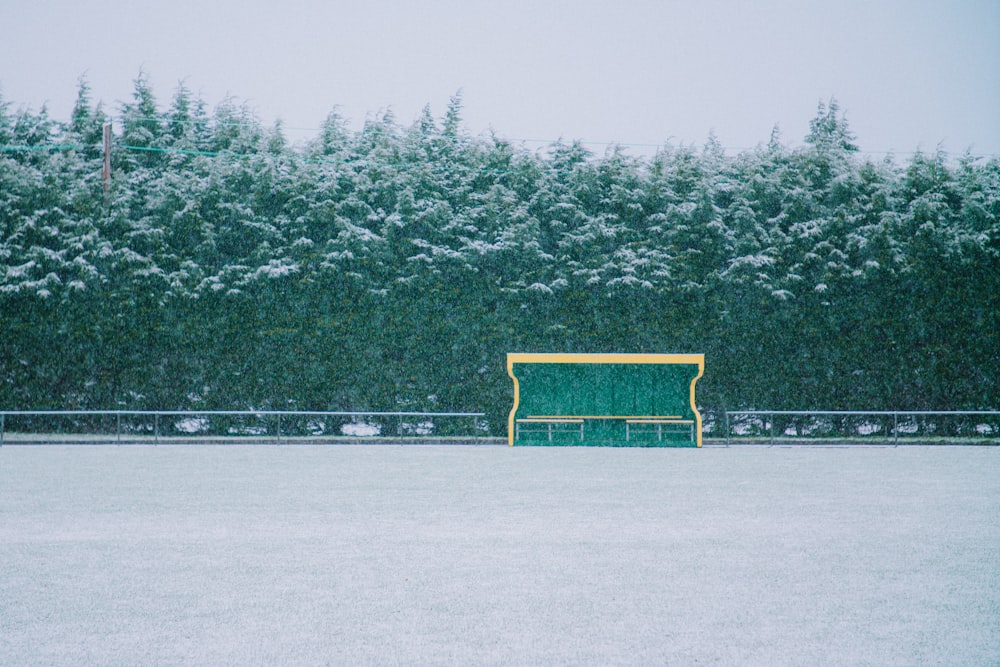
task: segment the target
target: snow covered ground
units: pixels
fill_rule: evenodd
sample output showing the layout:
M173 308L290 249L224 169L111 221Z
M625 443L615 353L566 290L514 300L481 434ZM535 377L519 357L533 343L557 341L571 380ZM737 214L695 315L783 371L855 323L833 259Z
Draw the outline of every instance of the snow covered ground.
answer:
M638 449L465 447L453 446L6 446L0 449L0 664L408 664L997 665L1000 653L1000 449L983 447Z

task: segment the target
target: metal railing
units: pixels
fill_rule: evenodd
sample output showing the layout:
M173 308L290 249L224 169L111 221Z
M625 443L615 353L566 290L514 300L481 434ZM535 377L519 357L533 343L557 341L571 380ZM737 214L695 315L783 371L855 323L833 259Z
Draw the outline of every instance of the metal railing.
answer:
M251 410L0 410L0 447L5 443L120 443L274 442L469 442L477 444L493 441L482 412L301 411ZM1000 444L1000 411L832 411L749 410L718 413L715 420L705 420L705 437L728 443L826 442L837 441L854 443L945 442L957 443Z
M0 443L69 443L108 442L151 443L215 441L232 442L350 442L380 440L426 441L430 440L479 442L487 437L484 421L485 414L480 412L445 412L214 410L18 410L0 412Z
M898 444L901 437L910 441L992 442L1000 440L1000 411L832 411L749 410L725 412L725 439L728 443L734 438L765 438L772 444L779 440L814 441L842 438L856 441L877 440Z

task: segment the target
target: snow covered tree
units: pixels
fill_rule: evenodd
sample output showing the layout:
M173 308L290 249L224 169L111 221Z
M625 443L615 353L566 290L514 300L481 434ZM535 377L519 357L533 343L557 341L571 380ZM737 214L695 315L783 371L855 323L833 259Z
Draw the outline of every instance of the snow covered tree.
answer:
M65 125L0 99L0 403L14 408L65 407L384 409L485 409L500 430L510 403L502 356L509 350L705 352L710 369L698 390L705 408L995 408L999 396L1000 162L920 153L906 163L864 161L837 103L821 104L802 149L788 149L774 131L768 145L730 157L712 135L703 149L665 145L652 159L630 157L620 146L596 156L581 141L561 142L534 153L497 137L471 138L461 128L461 95L436 120L429 108L401 129L391 112L375 115L356 133L333 111L314 140L301 147L288 144L279 125L265 129L247 106L229 98L212 113L181 84L166 111L159 111L148 77L141 72L115 135L115 185L105 204L97 145L105 115L82 78L73 112Z

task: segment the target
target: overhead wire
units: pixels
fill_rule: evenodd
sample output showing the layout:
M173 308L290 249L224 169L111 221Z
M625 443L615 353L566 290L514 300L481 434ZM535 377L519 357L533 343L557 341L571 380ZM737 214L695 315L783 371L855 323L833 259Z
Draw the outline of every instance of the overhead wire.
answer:
M150 146L116 143L114 149L152 153L173 154L200 157L253 157L270 155L307 163L348 165L353 161L323 156L310 156L294 150L275 154L265 150L246 152L226 150L208 150L174 147ZM0 153L33 152L84 150L102 150L102 144L43 143L39 144L18 144L0 145ZM670 148L669 144L658 145L654 144L573 140L567 144L651 148ZM168 126L172 124L200 124L207 121L135 117L121 118L130 122L158 122ZM209 127L227 126L246 127L267 131L260 124L248 121L220 121L208 120ZM509 143L519 142L545 144L550 146L567 145L566 140L522 139L496 137L501 141ZM902 153L891 151L869 151L857 150L852 153L867 156L914 156L926 153L920 151ZM956 153L937 149L933 154L941 154L951 158L967 156L978 159L996 159L1000 154L988 154ZM510 173L516 170L481 167L477 172L482 173ZM400 169L416 168L415 164L398 162L385 164ZM744 147L719 147L726 151L738 151L742 153L757 150ZM454 136L442 134L429 134L423 136L428 139L454 139ZM795 147L784 147L795 151ZM324 128L314 128L318 132ZM266 140L266 135L259 138Z
M223 126L252 127L265 132L275 130L321 133L327 129L323 127L290 127L282 125L279 120L273 126L266 126L255 119L242 120L186 119L128 116L123 114L117 117L120 122L154 122L166 125L179 124L183 125L206 124L210 126ZM658 149L674 146L668 141L658 143L605 140L567 139L563 137L552 139L496 136L497 140L510 143L537 144L541 145L578 144L589 146L597 146L648 149ZM937 149L933 151L919 150L904 151L890 150L867 150L859 149L853 152L862 155L893 156L910 156L932 152L955 157L969 155L976 158L993 158L1000 157L1000 153L983 153ZM754 151L765 144L760 143L755 146L718 146L727 153L738 153ZM448 137L441 133L425 135L431 139ZM688 144L681 142L677 147L694 146L695 142ZM792 150L802 146L785 146ZM406 134L406 128L400 126L399 128Z

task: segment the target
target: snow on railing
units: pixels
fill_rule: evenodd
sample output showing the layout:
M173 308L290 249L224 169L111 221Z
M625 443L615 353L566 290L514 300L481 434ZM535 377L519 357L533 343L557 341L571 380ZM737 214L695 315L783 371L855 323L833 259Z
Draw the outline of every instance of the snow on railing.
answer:
M208 410L0 410L0 443L37 444L128 443L265 442L376 442L380 441L447 442L471 442L479 445L491 437L483 412ZM768 442L773 443L841 442L848 444L913 442L963 444L1000 444L1000 411L897 411L747 410L724 412L705 420L705 437L729 444Z
M1000 440L1000 411L925 411L883 410L879 411L763 410L725 412L724 436L727 442L735 438L765 438L772 444L778 439L801 441L817 441L825 439L848 439L860 441L879 439L897 444L901 437L920 442L939 441L961 442L966 441L990 442Z
M0 447L6 442L31 443L95 443L107 441L141 443L216 441L241 442L312 442L338 440L354 441L372 438L463 440L477 443L486 435L485 414L477 412L330 411L226 410L19 410L0 412Z

